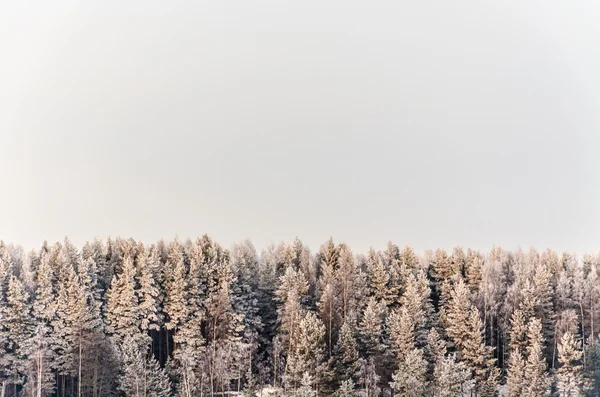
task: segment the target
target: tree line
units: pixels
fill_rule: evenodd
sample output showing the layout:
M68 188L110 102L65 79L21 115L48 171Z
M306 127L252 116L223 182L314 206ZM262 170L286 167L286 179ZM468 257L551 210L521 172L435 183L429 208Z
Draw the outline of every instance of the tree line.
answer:
M600 254L577 258L567 252L507 250L495 247L486 253L456 247L450 252L440 249L419 255L411 248L389 243L384 250L355 255L347 245L330 239L314 254L301 240L273 245L258 254L249 240L225 249L206 234L194 241L160 241L151 245L124 238L89 241L78 249L67 239L25 254L21 247L0 243L0 397L68 397L132 396L139 397L248 395L313 397L326 395L374 397L381 396L600 396Z

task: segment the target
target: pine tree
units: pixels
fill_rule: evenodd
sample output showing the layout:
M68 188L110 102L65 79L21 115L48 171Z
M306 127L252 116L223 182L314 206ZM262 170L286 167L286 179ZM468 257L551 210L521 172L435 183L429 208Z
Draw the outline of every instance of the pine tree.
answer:
M427 384L426 380L427 364L423 356L423 351L420 349L413 349L406 353L400 362L398 371L393 376L393 380L390 384L397 392L396 397L411 397L424 396Z
M107 300L105 314L106 330L108 334L113 336L118 345L127 337L141 339L145 339L142 335L139 327L140 319L140 310L138 297L136 291L135 269L132 257L125 257L122 267L122 273L114 275L110 288L107 294Z
M581 348L581 344L575 340L575 336L567 331L562 335L558 348L559 353L558 358L560 366L556 376L557 380L556 384L559 396L563 397L580 396L584 396L587 386L582 373L582 366L581 362L583 354Z
M54 308L56 278L51 265L51 254L47 251L42 251L38 263L36 275L36 283L35 298L32 305L36 329L30 342L29 361L29 386L32 390L32 394L37 397L41 397L52 392L54 386L51 371L53 363L55 359L55 355L52 349L52 331L51 324L55 317L55 306Z
M336 376L336 380L341 382L353 379L358 369L358 362L359 356L356 341L351 327L348 322L344 322L339 333L338 340L334 349L334 367Z
M34 332L33 325L31 319L31 308L29 305L29 296L24 287L23 283L12 274L9 279L6 294L6 304L0 307L0 318L2 319L3 337L5 341L5 355L2 360L3 364L2 367L9 381L13 383L14 387L14 393L16 396L18 385L23 383L23 376L26 371L27 355L29 347L28 343Z
M320 313L321 318L326 328L326 336L328 356L331 358L333 348L334 336L334 328L337 328L337 323L339 322L340 290L336 276L339 263L339 248L334 243L331 237L328 242L324 244L319 255L320 261L319 294L319 300L317 303Z
M120 384L119 389L129 397L166 397L171 395L171 383L165 369L160 368L158 362L153 358L146 360L143 353L140 349L139 341L134 338L126 336L121 345L121 358L123 365L123 370L120 379Z
M438 249L430 260L429 269L429 273L433 281L433 289L434 301L443 303L443 285L458 275L460 270L454 264L451 257L449 257L445 250Z
M586 351L586 359L587 363L585 369L585 375L589 380L591 388L590 389L589 394L593 396L600 393L600 338L593 343L588 343Z
M261 345L265 345L268 342L263 334L264 326L260 313L260 294L259 289L260 283L256 276L259 272L259 264L255 248L248 239L242 245L234 245L232 249L232 265L234 269L236 280L234 288L234 310L239 316L243 316L243 325L244 329L241 342L244 357L240 361L237 367L238 373L238 389L240 385L240 379L246 374L253 379L252 366L255 361L255 356Z
M483 334L483 326L478 309L473 306L470 311L468 322L468 332L466 337L462 342L461 359L473 371L473 377L476 382L476 387L481 396L494 396L497 388L500 374L498 369L495 365L496 359L492 358L492 348L486 346Z
M402 259L399 247L391 242L388 242L387 248L380 255L389 278L387 285L389 301L388 302L388 306L397 307L399 298L402 294L406 278L410 272L408 268L402 263Z
M542 325L543 339L546 341L552 341L554 337L554 317L553 298L554 292L552 283L551 274L546 266L542 261L535 269L533 280L533 285L536 303L534 308L535 316L541 320ZM545 356L549 363L551 359L553 346L549 344L545 344L543 348Z
M373 297L378 301L388 305L394 302L396 298L389 286L390 275L380 254L371 249L368 254L367 267L367 275L369 295Z
M298 331L297 342L291 355L288 359L290 363L291 373L291 381L295 384L304 373L308 373L309 375L318 379L318 374L317 370L323 362L324 356L324 338L326 333L324 323L313 313L308 311L300 322Z
M517 397L523 395L525 383L524 377L525 375L525 368L526 362L523 353L520 348L512 351L510 357L507 377L508 397Z
M511 319L510 338L509 344L510 348L510 352L507 381L509 396L514 397L522 395L525 383L524 380L525 367L526 363L524 354L527 346L527 335L528 331L526 322L523 311L517 309L513 314Z
M27 382L26 386L25 394L29 394L36 397L50 396L54 389L54 381L51 370L52 352L50 348L50 339L49 337L50 331L46 326L38 325L32 337L27 343L28 349L27 353L28 361L26 371Z
M236 299L233 288L236 282L236 278L231 264L229 252L223 249L206 235L202 241L207 273L207 296L204 302L204 306L206 310L206 337L208 344L211 391L214 394L217 379L221 384L221 389L224 388L225 381L229 382L231 371L231 349L240 342L244 327L244 313L236 313L233 306Z
M429 363L430 363L431 368L435 368L444 358L446 354L447 348L446 343L440 336L439 332L433 327L429 332L427 338L427 344L425 352Z
M358 377L363 387L363 395L366 397L371 397L378 396L381 390L379 386L380 376L377 374L375 362L374 362L373 358L368 359L361 358L359 361L359 372Z
M527 359L524 370L524 388L527 395L538 396L545 396L550 394L550 381L546 373L546 362L542 352L543 347L542 324L539 319L535 318L529 322L527 337L528 342L527 351Z
M137 264L138 269L136 273L139 275L139 288L136 293L139 304L140 328L142 332L155 331L159 331L162 325L164 320L160 305L163 298L157 278L158 268L160 264L156 251L145 250L140 253Z
M356 394L354 387L355 387L354 382L350 379L341 382L340 386L336 392L336 397L354 397Z
M336 277L339 283L340 288L341 308L341 316L344 321L348 321L348 317L351 316L355 318L358 314L358 304L360 289L360 282L358 270L355 258L350 248L345 244L339 244L339 255L338 268L336 273Z
M294 351L300 322L304 315L304 310L301 303L304 295L308 292L308 284L304 276L301 272L295 270L293 266L289 265L286 270L284 275L280 276L280 286L275 292L277 299L280 303L278 310L278 321L282 338L283 349L288 357L292 356ZM283 373L284 377L289 373L289 359L285 365ZM275 357L274 364L275 380L277 377L277 357Z
M308 372L304 372L300 382L301 386L297 390L295 394L296 397L315 397L317 394L313 387L313 383L314 383L313 379Z
M383 324L385 313L385 308L382 303L378 302L376 297L371 297L368 301L359 326L359 339L361 343L363 355L367 358L375 357L382 353L384 348L383 339Z
M469 320L471 309L470 293L461 278L454 286L450 293L450 298L442 309L441 315L445 325L445 330L451 341L453 346L458 350L462 350L470 335L469 324Z
M465 364L456 360L456 355L452 354L444 358L435 368L433 376L433 382L432 395L438 397L455 397L468 395L474 387L474 383L471 377L471 371Z
M479 289L483 278L482 269L484 265L484 261L482 256L479 252L473 251L469 248L465 261L465 278L469 288L473 293L477 292Z
M93 286L88 273L91 259L83 261L80 272L84 279L83 283L78 275L73 272L67 284L68 304L64 309L67 328L67 340L71 347L75 360L73 373L76 374L78 381L78 396L82 395L82 374L84 357L90 347L92 347L95 340L94 336L101 330L102 324L100 316L100 305L94 300Z
M72 307L74 298L69 293L73 290L70 287L76 275L74 268L74 261L78 260L69 250L63 247L57 250L58 252L55 263L57 268L57 291L51 308L56 312L50 323L53 331L51 341L51 347L54 357L51 368L57 372L57 393L65 394L66 378L74 375L75 351L73 347L73 339L75 332L72 326L72 322L73 318L67 309Z
M407 311L411 318L412 323L414 327L414 336L417 347L424 347L427 340L428 328L431 328L436 322L434 310L430 300L430 290L428 280L423 272L419 272L418 275L411 275L406 278L406 282L403 293L400 299L400 303Z
M413 248L407 245L400 253L400 257L401 265L411 272L415 272L420 266L419 259L413 249Z
M171 268L167 276L165 286L165 297L164 310L166 315L166 319L165 323L166 329L173 332L175 345L180 341L177 337L178 330L185 324L189 314L188 299L188 276L186 267L183 256L180 256L175 263L170 261L167 267ZM176 351L176 345L172 348Z
M161 368L157 360L151 357L147 360L146 369L146 390L145 397L168 397L172 395L171 392L172 386L168 375L165 369Z
M427 343L424 350L424 355L428 364L427 377L427 381L430 382L431 389L435 390L437 380L435 377L436 370L441 366L446 354L447 349L446 342L441 337L436 328L432 328L429 332L427 338Z
M387 319L387 325L390 342L391 351L396 355L397 360L401 361L405 360L407 356L415 347L415 325L413 317L406 306L392 312Z

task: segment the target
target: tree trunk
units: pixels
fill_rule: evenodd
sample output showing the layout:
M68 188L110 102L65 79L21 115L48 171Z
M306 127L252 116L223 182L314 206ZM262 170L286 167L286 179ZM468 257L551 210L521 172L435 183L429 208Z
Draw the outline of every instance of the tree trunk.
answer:
M169 351L169 332L167 328L165 328L165 332L166 346L166 360L168 360L170 356Z
M158 345L159 357L159 361L161 365L165 365L164 364L166 360L163 360L163 341L162 343L163 334L159 328L158 333Z
M82 369L82 330L80 330L79 345L79 352L78 373L78 397L81 397L81 389Z
M333 310L332 306L333 296L330 296L330 300L329 321L329 357L331 360L332 352L332 317L333 313L332 310Z
M200 383L200 397L203 397L203 387L204 375L204 370L201 370Z
M594 345L595 339L594 318L594 314L595 310L594 305L594 287L592 287L592 290L590 294L590 309L591 331L590 336L591 334L590 344ZM585 352L585 347L584 350Z
M294 330L295 318L295 313L292 313L292 320L290 325L289 346L288 351L288 355L287 357L283 375L284 379L286 378L289 365L289 358L293 353ZM286 390L286 386L284 383L284 391Z
M212 356L210 369L211 383L211 397L214 397L214 369L216 354L216 345L215 341L216 333L216 321L213 321L212 338Z
M552 369L554 369L556 368L555 363L556 365L557 344L557 323L555 323L554 335L553 342L553 350L552 365Z
M174 328L173 331L173 346L172 351L171 351L173 355L174 355L176 348L176 344L175 340L176 334L176 328Z
M273 352L274 358L273 356L274 365L273 388L277 387L276 381L277 379L278 359L277 361L278 351L274 346Z
M580 305L582 328L581 326L582 332L582 339L583 355L583 368L585 369L586 368L586 364L585 345L585 328L584 315L582 299L580 299Z
M42 384L43 364L43 355L38 350L38 361L39 359L38 366L38 376L37 383L38 381L37 388L37 397L42 397Z
M98 351L96 348L95 359L94 369L93 384L93 397L97 397L98 395Z

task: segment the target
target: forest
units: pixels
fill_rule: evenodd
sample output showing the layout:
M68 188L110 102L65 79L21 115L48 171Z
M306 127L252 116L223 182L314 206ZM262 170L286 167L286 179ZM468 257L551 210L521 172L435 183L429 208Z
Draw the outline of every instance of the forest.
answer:
M299 239L270 246L259 253L249 240L225 248L206 234L195 240L176 239L148 244L125 238L96 239L77 248L69 239L26 252L20 246L0 243L0 397L201 396L312 397L445 396L600 396L600 254L587 254L579 258L567 252L493 248L488 253L459 247L417 253L411 248L388 243L385 249L356 254L348 245L329 239L314 253Z

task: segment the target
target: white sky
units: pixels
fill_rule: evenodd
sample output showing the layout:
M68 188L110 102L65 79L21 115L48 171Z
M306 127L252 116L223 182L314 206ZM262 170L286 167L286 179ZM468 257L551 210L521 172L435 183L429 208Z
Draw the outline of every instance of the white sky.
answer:
M488 250L492 245L566 249L580 253L600 250L600 2L596 1L295 1L53 1L1 3L0 8L0 165L3 187L0 191L0 239L30 248L68 236L78 245L95 236L121 235L152 242L160 238L194 237L206 232L226 245L249 236L258 248L298 236L315 249L331 235L359 252L384 247L388 240L422 249L459 245Z

